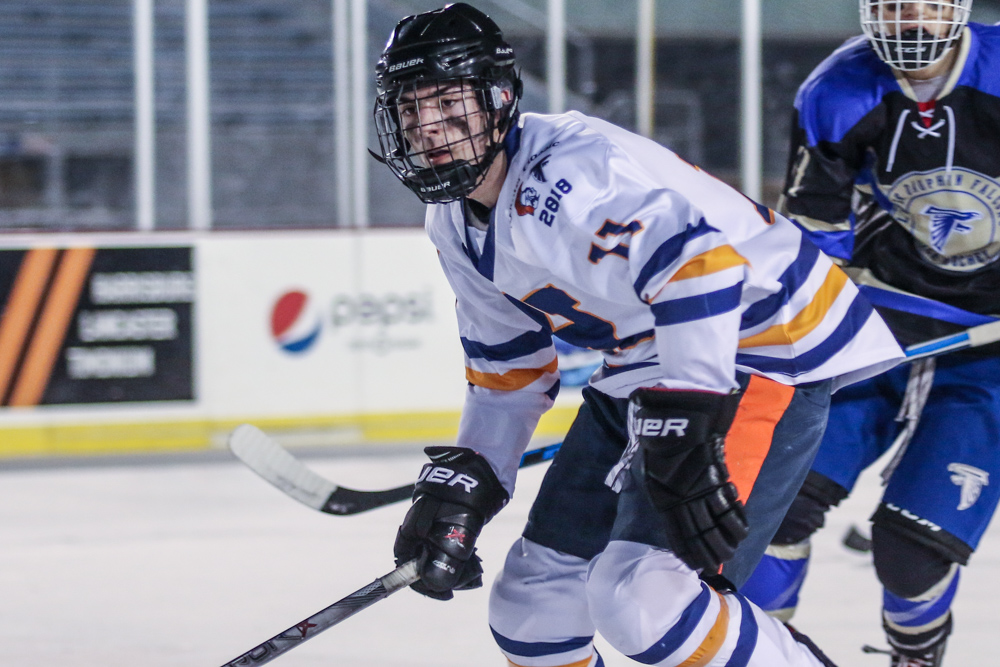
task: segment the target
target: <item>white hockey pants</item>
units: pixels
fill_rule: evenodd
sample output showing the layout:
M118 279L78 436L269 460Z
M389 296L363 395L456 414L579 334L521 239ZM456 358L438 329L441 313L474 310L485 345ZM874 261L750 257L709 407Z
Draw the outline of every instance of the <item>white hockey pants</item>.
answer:
M522 667L599 667L603 664L592 644L596 630L618 651L643 664L674 667L822 667L820 661L804 646L795 641L785 627L738 594L716 592L670 552L633 542L612 541L604 552L591 561L565 555L522 538L513 545L491 592L489 619L495 638L511 664Z

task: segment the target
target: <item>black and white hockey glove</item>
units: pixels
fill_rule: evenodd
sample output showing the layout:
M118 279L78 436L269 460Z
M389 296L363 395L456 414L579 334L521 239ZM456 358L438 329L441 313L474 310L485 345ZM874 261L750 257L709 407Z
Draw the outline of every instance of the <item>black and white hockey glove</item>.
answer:
M651 500L661 516L672 551L691 568L717 572L721 564L733 556L739 543L748 533L747 520L735 487L730 481L724 458L724 442L739 403L739 396L696 391L676 391L641 388L631 394L632 419L630 425L643 451L642 477Z
M397 566L415 558L420 559L420 579L411 586L417 592L441 600L452 599L454 590L474 589L482 586L482 568L474 546L483 526L507 503L509 496L486 459L471 449L456 447L426 447L425 452L432 461L423 467L415 487L412 505L399 529L394 547L394 554Z

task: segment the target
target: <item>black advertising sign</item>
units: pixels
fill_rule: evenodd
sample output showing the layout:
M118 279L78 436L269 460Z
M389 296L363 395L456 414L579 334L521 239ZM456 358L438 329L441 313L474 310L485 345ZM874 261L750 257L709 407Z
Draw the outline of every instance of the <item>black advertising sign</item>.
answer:
M95 248L77 247L0 250L0 406L60 405L194 400L192 313L196 291L191 247Z

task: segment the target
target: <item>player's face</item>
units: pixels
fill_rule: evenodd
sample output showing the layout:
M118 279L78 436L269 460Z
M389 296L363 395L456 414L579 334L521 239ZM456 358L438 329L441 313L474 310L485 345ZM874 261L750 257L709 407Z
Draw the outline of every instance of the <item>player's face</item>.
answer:
M954 3L949 0L934 1L926 0L904 0L899 2L888 2L872 3L872 18L881 20L885 26L889 36L899 35L914 29L922 28L936 37L947 36L955 11Z
M431 84L402 92L397 102L397 109L401 128L410 147L410 157L423 167L441 166L459 160L476 163L486 150L488 125L486 116L473 89L468 84L456 83L448 85Z

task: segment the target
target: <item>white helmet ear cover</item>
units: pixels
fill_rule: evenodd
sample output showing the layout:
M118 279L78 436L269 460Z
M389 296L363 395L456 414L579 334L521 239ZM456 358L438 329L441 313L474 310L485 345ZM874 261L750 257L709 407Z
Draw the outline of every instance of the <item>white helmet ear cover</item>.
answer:
M880 58L893 68L903 71L913 71L922 69L939 62L960 39L971 12L972 0L905 0L890 2L883 0L859 0L860 21L863 32Z

